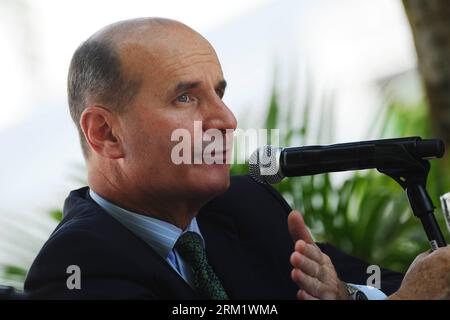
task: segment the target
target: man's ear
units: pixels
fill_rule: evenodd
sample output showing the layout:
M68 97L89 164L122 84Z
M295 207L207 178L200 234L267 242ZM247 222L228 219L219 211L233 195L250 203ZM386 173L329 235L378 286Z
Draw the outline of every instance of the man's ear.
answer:
M100 106L88 106L82 113L80 119L80 125L83 131L86 140L95 153L107 158L114 159L122 158L124 155L123 148L120 137L116 134L119 132L119 123L116 119L116 116L108 110Z

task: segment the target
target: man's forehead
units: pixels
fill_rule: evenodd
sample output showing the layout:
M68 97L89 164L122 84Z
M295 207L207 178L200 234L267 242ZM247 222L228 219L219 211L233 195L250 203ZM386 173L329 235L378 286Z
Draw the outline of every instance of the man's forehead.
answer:
M134 58L145 61L147 63L155 61L162 67L166 66L167 67L178 62L185 61L188 63L192 60L199 60L199 62L215 62L218 60L215 52L211 45L207 42L197 43L184 39L176 39L172 41L169 39L153 39L146 42L144 41L129 41L125 42L120 46L119 51L120 55L127 59Z
M215 73L220 73L216 76L221 76L222 72L218 59L213 49L207 46L187 46L169 47L161 45L159 46L146 46L139 43L129 43L120 50L120 55L125 69L134 73L151 75L160 79L165 78L176 78L182 81L190 81L194 75L202 72Z
M123 46L120 52L124 68L132 74L140 76L143 80L153 82L157 80L160 84L164 83L164 87L169 91L174 91L179 84L197 82L204 86L206 80L216 83L223 80L223 76L221 67L215 52L209 43L198 45L190 43L179 42L169 43L162 39L160 43L154 43L147 44L140 42L129 42Z
M120 56L125 60L129 60L133 58L149 63L156 60L158 64L172 60L183 55L183 53L204 55L211 54L215 55L214 50L207 40L197 32L185 25L177 21L161 18L141 18L118 22L105 27L93 35L91 39L110 43L118 51Z
M214 49L206 39L195 31L181 23L175 21L163 19L152 19L133 20L115 24L100 32L101 36L105 37L111 41L119 54L124 72L131 77L138 77L145 82L154 85L156 80L168 91L173 91L179 83L205 82L216 83L223 80L222 70Z
M213 48L206 39L194 31L182 26L175 26L167 29L161 28L157 30L150 29L143 32L133 34L122 40L118 47L121 57L128 60L135 59L143 63L149 64L153 63L162 68L169 68L173 65L179 64L185 61L186 63L195 62L218 62L216 54ZM199 57L201 61L192 61L199 60Z

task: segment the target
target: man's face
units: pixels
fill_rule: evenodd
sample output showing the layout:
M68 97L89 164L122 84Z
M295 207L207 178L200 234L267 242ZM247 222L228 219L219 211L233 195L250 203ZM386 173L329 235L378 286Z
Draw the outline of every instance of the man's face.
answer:
M194 121L201 121L202 134L209 129L217 129L223 131L236 128L236 118L222 101L225 84L220 64L212 47L203 39L191 31L181 29L147 42L143 40L125 45L121 53L125 64L125 70L132 70L142 78L142 84L140 90L127 112L120 117L125 155L121 165L124 173L134 187L144 194L167 194L192 198L212 196L225 191L229 185L229 164L174 164L171 156L173 147L180 141L171 141L172 133L177 129L185 129L191 134L191 156L194 152Z

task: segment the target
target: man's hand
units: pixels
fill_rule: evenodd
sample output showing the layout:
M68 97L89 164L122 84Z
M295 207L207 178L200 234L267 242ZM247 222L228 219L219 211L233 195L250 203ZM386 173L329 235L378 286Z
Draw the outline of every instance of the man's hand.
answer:
M418 300L431 299L435 300L440 299L450 299L450 245L436 250L432 252L426 252L418 255L409 268L398 291L389 296L389 300Z
M303 300L309 300L322 299L331 300L333 299L344 300L348 299L348 294L344 285L339 279L330 258L325 254L321 252L320 248L316 245L300 213L294 210L289 214L288 221L289 231L295 243L295 249L290 258L293 269L291 275L292 280L301 288L297 294L297 298Z

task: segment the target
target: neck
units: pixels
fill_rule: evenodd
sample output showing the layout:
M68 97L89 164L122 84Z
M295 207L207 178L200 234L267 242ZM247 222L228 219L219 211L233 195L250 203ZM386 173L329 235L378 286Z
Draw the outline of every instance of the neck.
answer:
M103 198L116 205L130 211L168 222L183 230L185 230L192 220L198 213L201 208L209 199L186 199L179 195L169 195L166 193L162 194L157 192L143 192L139 189L121 185L116 183L102 174L93 175L89 174L88 180L90 188Z

